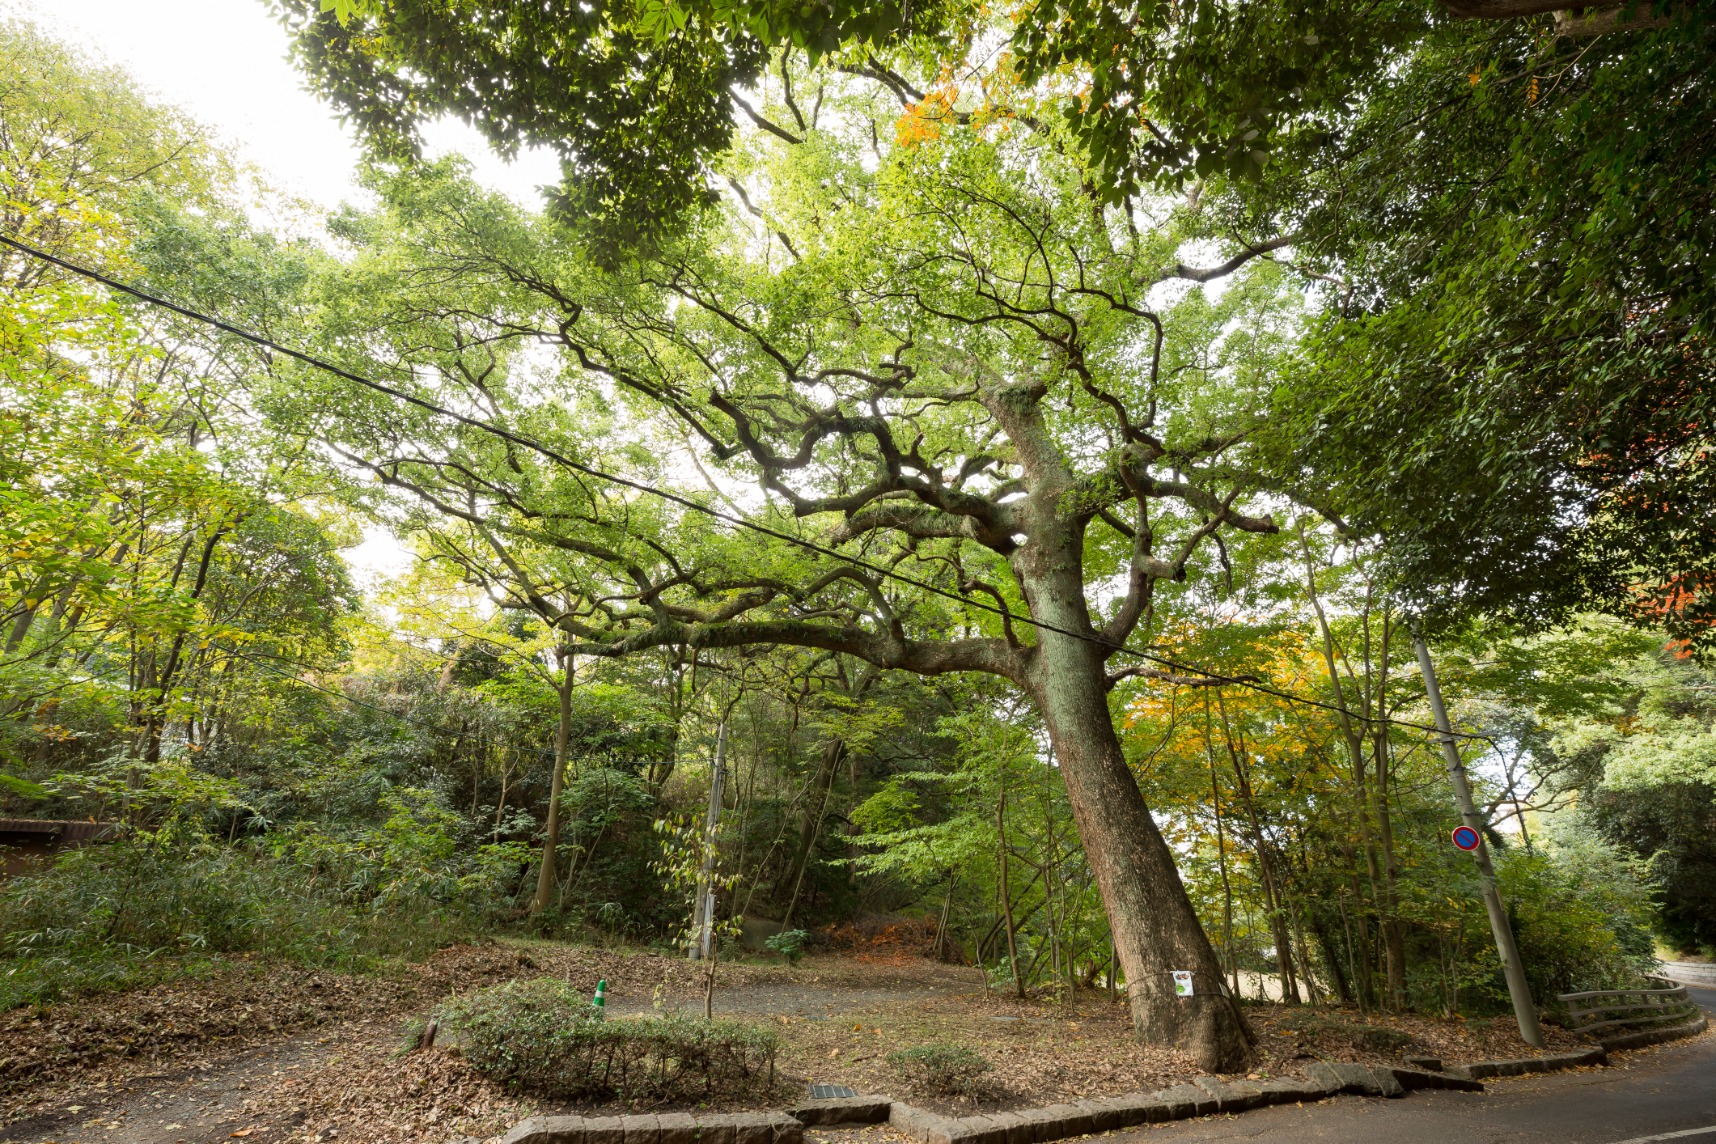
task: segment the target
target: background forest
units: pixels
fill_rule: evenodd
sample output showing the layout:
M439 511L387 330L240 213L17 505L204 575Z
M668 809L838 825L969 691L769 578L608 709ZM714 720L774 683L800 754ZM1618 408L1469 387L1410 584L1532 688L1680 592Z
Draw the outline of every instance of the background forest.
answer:
M482 190L458 163L377 162L365 201L328 214L277 195L187 119L22 23L0 25L0 228L8 236L519 436L508 439L394 399L8 247L0 264L0 818L98 819L123 831L0 886L0 1008L182 973L235 952L360 969L480 933L525 932L591 942L672 945L686 927L685 867L721 765L717 912L763 937L803 930L810 949L906 924L936 957L983 966L997 991L1125 987L1112 928L1057 754L1068 740L1051 682L958 658L979 640L1028 651L1053 630L1012 621L1043 604L996 513L1034 488L1026 446L994 429L972 393L1052 360L1041 419L1078 477L1056 496L1088 499L1090 529L1074 539L1093 623L1158 660L1119 660L1103 685L1119 744L1233 992L1450 1014L1500 1011L1507 997L1470 861L1446 842L1457 819L1409 627L1423 613L1536 997L1630 982L1664 949L1716 954L1716 685L1681 612L1587 592L1552 617L1495 606L1491 582L1463 609L1426 604L1422 535L1353 527L1275 474L1365 468L1349 425L1327 465L1302 455L1306 410L1410 337L1383 324L1353 330L1329 276L1232 234L1273 188L1222 184L1087 209L1065 136L1034 121L1000 67L906 100L882 78L787 59L755 78L756 107L717 166L724 197L646 256ZM353 570L351 551L367 537L394 538L411 560L391 578ZM858 574L790 542L795 536L864 557ZM592 468L676 493L675 503L601 481ZM915 661L907 633L955 650ZM809 397L792 396L771 371L789 367ZM896 486L865 485L872 454ZM909 649L871 654L856 632ZM1376 435L1416 399L1377 412ZM521 446L544 441L582 471ZM701 510L767 524L749 533Z

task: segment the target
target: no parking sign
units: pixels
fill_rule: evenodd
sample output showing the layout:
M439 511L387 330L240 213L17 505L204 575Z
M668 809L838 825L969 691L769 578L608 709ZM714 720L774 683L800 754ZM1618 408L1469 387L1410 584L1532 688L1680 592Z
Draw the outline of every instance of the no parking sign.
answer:
M1455 846L1463 851L1471 852L1477 850L1481 842L1481 838L1477 830L1463 825L1454 830L1451 837Z

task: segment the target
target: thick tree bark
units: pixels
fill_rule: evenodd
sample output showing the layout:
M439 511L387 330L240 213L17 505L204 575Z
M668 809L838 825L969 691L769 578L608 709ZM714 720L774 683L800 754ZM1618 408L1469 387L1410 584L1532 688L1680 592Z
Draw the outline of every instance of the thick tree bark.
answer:
M1108 705L1105 649L1096 643L1042 628L1026 682L1044 717L1089 864L1096 877L1111 923L1127 986L1135 1032L1141 1039L1191 1052L1203 1068L1221 1072L1242 1071L1251 1061L1251 1035L1233 999L1225 994L1222 969L1180 879L1174 859L1154 821L1121 748ZM1055 628L1076 633L1089 625L1076 556L1083 537L1075 534L1061 547L1064 562L1041 578L1025 577L1034 616ZM1189 997L1176 996L1173 972L1191 971L1195 992Z

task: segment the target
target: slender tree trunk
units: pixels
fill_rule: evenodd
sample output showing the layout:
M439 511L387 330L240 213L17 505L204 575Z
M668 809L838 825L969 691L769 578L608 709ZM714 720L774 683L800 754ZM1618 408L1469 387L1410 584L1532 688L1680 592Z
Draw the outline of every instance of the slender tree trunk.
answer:
M1367 777L1363 739L1354 722L1338 666L1333 635L1317 589L1313 556L1301 526L1299 535L1307 572L1308 591L1321 634L1323 654L1344 740L1348 750L1351 776L1354 787L1358 839L1365 861L1372 899L1380 924L1386 929L1388 918L1384 881L1372 820L1375 803ZM1364 992L1374 997L1370 979L1374 956L1367 919L1361 911L1358 920L1363 947ZM1391 965L1387 971L1391 982L1397 969L1404 981L1404 966ZM1391 1008L1394 1000L1391 996L1387 1001ZM1360 897L1354 907L1363 905Z
M948 929L952 900L957 879L957 870L950 872L947 889L938 922L937 931L933 949L937 960L946 962L952 960L947 954Z
M1210 777L1212 802L1218 845L1218 869L1223 892L1223 928L1224 950L1228 960L1233 992L1236 997L1242 996L1241 986L1233 937L1233 897L1226 859L1225 834L1218 777L1214 757L1208 698L1206 693L1204 700L1204 734L1206 750L1206 761Z
M1342 1003L1354 1003L1355 994L1349 974L1342 966L1340 950L1324 916L1319 916L1312 922L1312 929L1329 970L1336 997ZM1344 909L1342 915L1344 922Z
M998 802L997 821L999 848L999 880L1009 956L1009 963L1013 979L1015 995L1022 999L1025 995L1023 981L1018 961L1018 955L1009 881L1009 846L1005 829L1006 791L1003 786Z
M562 677L558 689L559 717L556 735L549 805L537 889L529 912L536 915L547 909L552 901L555 882L556 850L560 828L560 802L563 789L571 716L571 697L575 679L573 656L563 647L558 653Z
M1342 902L1341 910L1346 932L1349 969L1355 977L1355 992L1361 1013L1368 1013L1374 1006L1374 986L1372 970L1372 947L1366 914L1359 908L1363 903L1362 893L1355 873L1348 871L1349 890L1356 908L1350 913ZM1357 931L1356 937L1354 933L1355 922Z
M1297 1004L1301 1001L1296 981L1290 935L1287 924L1285 907L1277 882L1270 844L1261 827L1261 820L1246 764L1243 739L1237 744L1224 699L1218 689L1217 696L1224 728L1224 739L1231 764L1236 776L1236 787L1246 812L1270 924L1272 939L1276 947L1283 1002ZM1212 785L1214 775L1212 758Z
M1389 725L1379 718L1374 724L1373 747L1375 778L1375 810L1378 822L1384 880L1383 921L1390 1003L1395 1009L1406 1009L1407 1003L1404 927L1399 916L1399 862L1394 841L1390 803L1392 754L1388 736ZM1383 613L1381 646L1376 678L1375 714L1386 715L1389 656L1394 628L1386 608Z
M804 877L819 837L832 787L841 761L845 757L846 747L842 740L835 738L826 743L819 765L815 788L809 801L810 808L801 828L800 845L793 864L790 881L792 886L787 906L781 923L790 929L790 922L797 906Z

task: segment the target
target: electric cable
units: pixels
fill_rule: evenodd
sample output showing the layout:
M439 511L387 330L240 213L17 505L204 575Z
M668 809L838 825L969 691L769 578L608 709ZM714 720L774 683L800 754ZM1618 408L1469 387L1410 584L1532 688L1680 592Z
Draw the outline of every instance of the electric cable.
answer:
M34 247L2 233L1 244L132 297L232 335L257 346L455 422L486 432L536 453L553 462L597 480L657 498L737 527L758 533L1013 622L1099 646L1109 652L1126 654L1180 673L1202 677L1212 685L1237 686L1290 702L1315 707L1366 723L1398 726L1440 735L1436 726L1354 712L1324 701L1274 688L1251 677L1234 676L1187 664L1121 643L1063 628L957 592L840 551L703 504L686 496L578 462L548 445L494 423L453 410L277 342L219 318L201 312ZM1456 736L1475 740L1484 737L1456 731Z

